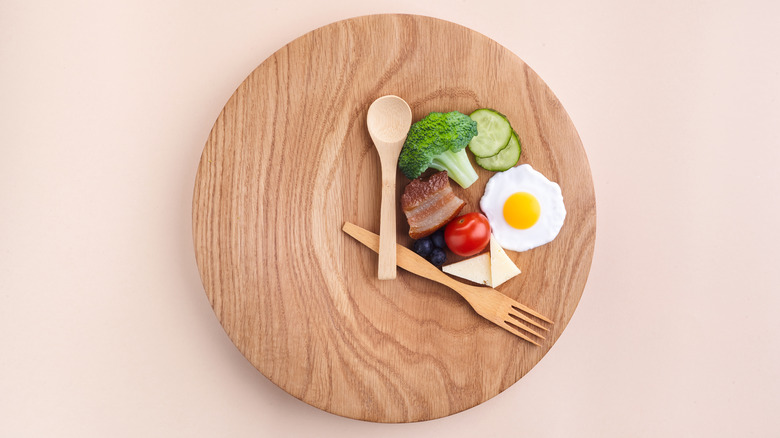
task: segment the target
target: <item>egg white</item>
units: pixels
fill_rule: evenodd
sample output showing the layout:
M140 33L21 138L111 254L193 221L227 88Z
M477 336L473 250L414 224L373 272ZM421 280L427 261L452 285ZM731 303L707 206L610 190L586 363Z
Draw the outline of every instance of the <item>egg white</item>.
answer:
M566 214L561 188L557 183L549 181L544 175L534 169L528 164L524 164L496 174L488 182L480 202L480 208L487 217L494 235L501 247L518 252L528 250L549 243L557 236L563 224ZM511 195L518 192L526 192L532 195L538 200L540 207L540 215L538 221L528 229L516 229L509 225L504 218L503 211L504 204Z

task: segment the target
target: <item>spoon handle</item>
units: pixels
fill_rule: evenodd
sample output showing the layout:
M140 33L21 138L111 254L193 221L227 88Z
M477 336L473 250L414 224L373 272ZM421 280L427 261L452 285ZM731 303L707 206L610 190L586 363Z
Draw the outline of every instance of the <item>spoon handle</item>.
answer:
M396 279L396 170L398 155L396 154L391 157L386 155L380 156L382 171L382 181L380 215L380 235L378 269L378 279L383 280Z

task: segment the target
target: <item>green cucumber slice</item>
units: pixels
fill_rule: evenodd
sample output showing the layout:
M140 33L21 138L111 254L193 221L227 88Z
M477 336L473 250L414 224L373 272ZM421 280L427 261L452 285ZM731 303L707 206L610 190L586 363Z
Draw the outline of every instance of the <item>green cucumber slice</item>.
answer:
M477 122L478 135L472 138L468 146L472 153L477 157L490 157L499 153L502 149L506 147L511 137L513 131L508 119L502 114L492 109L485 108L477 110L470 114L470 118Z
M521 153L521 144L516 132L513 131L508 145L497 154L491 157L479 158L478 156L475 160L478 165L483 168L490 171L505 171L515 166L519 160Z

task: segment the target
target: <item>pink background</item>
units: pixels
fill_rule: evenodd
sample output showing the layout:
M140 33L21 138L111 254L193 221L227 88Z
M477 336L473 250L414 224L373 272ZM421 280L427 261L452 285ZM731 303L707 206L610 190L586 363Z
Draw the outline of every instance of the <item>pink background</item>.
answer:
M132 2L3 0L0 4L0 379L0 436L190 436L486 437L509 436L561 437L772 436L780 431L780 282L778 276L780 257L780 39L778 2L674 1L394 1L136 1ZM197 162L211 126L229 96L248 73L274 51L308 30L348 17L382 12L416 13L451 20L488 35L520 56L544 78L565 106L583 138L594 176L598 207L597 243L590 279L577 312L559 342L534 370L505 392L478 407L444 419L409 425L381 425L345 419L317 410L284 393L256 371L233 346L212 313L199 280L191 240L191 197Z

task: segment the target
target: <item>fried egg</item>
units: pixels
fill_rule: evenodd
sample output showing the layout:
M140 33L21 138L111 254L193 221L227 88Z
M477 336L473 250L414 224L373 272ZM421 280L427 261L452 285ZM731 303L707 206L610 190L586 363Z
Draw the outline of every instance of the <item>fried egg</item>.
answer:
M562 193L559 184L550 181L543 175L528 164L524 164L496 174L488 182L480 202L480 208L487 217L494 235L501 247L518 252L528 250L550 242L557 236L563 224L566 214Z

